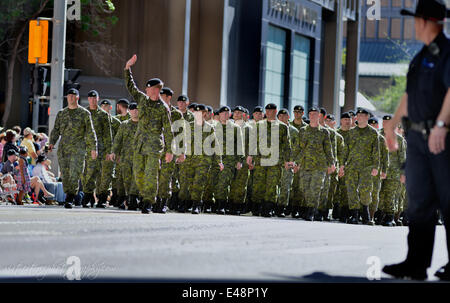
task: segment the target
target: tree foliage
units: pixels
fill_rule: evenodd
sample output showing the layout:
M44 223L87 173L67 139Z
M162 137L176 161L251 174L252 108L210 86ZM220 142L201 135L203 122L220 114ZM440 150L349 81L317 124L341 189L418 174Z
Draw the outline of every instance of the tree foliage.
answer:
M406 76L396 76L391 78L392 82L392 85L385 89L381 90L379 94L373 98L376 107L380 110L387 113L395 113L398 106L401 98L404 94L406 89Z

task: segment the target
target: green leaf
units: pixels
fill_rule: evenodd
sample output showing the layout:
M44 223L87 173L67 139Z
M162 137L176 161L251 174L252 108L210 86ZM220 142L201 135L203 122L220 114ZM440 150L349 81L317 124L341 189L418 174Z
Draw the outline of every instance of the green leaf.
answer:
M111 12L115 10L115 7L112 1L110 0L106 0L105 3L107 4L108 8Z

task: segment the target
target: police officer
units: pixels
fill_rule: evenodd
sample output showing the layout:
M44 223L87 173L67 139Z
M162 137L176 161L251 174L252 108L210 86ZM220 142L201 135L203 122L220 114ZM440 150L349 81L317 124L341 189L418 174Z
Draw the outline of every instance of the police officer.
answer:
M160 92L163 86L163 82L157 78L150 79L146 84L145 93L141 92L136 86L131 73L131 67L138 60L135 54L126 64L124 72L126 86L130 94L138 105L139 115L138 128L135 135L136 145L133 162L133 168L137 185L140 193L143 197L142 213L147 214L150 212L152 205L156 204L156 199L158 184L158 178L159 162L162 153L165 154L164 161L169 164L172 160L173 156L170 145L164 144L166 142L172 142L173 136L171 126L169 108L160 98Z
M70 89L67 94L68 106L57 113L54 127L50 135L49 150L51 153L55 145L61 138L58 149L58 159L61 169L64 192L66 193L65 208L71 208L78 191L79 180L83 171L83 164L87 150L90 151L90 156L92 160L96 160L98 155L97 148L97 140L92 121L90 112L84 108L78 105L79 93L77 89Z
M406 183L408 199L408 207L407 212L409 220L408 253L405 261L401 263L383 267L384 272L398 278L409 278L417 280L427 280L427 269L431 264L435 233L436 218L436 209L440 210L444 216L448 252L450 256L450 153L450 136L448 135L450 123L450 42L443 32L442 22L446 14L446 9L442 1L430 0L419 0L415 13L402 9L401 14L414 16L416 38L425 44L421 50L414 58L411 63L408 71L406 92L402 99L389 128L385 128L387 144L390 150L394 150L399 146L394 129L402 117L407 117L409 121L406 125L407 153L406 170ZM450 280L450 262L434 274L442 280Z

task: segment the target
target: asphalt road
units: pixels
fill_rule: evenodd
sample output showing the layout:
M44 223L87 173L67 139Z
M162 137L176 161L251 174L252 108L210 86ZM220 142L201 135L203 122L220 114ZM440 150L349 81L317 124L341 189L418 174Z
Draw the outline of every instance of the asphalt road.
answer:
M139 280L152 281L234 281L343 282L350 281L367 282L367 272L375 279L382 265L403 261L407 251L407 227L356 226L334 222L309 222L288 218L266 218L246 216L224 216L208 214L197 215L176 213L143 215L138 212L121 211L114 209L87 209L77 208L66 210L61 207L11 206L0 206L0 279L30 278L37 281L52 279L63 280L80 278L84 281L97 281L108 279L115 281ZM439 267L447 263L444 228L438 225L432 266L428 271L431 281L437 281L433 274ZM382 282L389 277L381 274Z

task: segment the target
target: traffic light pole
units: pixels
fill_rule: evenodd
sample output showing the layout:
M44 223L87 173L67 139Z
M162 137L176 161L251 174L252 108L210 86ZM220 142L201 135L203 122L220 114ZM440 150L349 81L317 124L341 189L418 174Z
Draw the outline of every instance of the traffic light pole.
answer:
M59 110L62 109L64 94L63 88L64 84L65 53L66 35L66 18L67 0L54 1L53 34L52 43L52 52L51 75L50 98L49 130L49 136L54 127L56 116ZM55 151L48 156L52 161L52 171L58 171Z
M33 112L32 121L32 129L38 132L39 113L40 101L38 93L37 95L38 89L38 85L39 85L38 81L39 75L39 68L38 59L36 59L36 62L35 67L33 73L33 79L34 77L33 84L33 103L32 114Z

